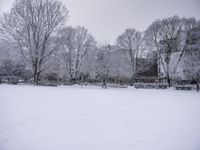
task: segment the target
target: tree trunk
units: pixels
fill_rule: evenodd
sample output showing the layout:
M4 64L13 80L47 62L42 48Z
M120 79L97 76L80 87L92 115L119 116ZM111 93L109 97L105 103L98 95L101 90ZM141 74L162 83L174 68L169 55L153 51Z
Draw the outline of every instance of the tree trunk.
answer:
M168 86L171 87L171 80L169 76L167 78Z
M130 83L130 86L133 86L135 81L134 78L135 80L135 67L134 60L132 60L132 75Z
M33 78L33 84L36 85L36 73L34 71Z
M130 86L133 86L135 81L134 77L135 79L135 77L136 76L132 75L130 83Z
M34 71L33 79L33 83L34 85L38 85L39 77L39 73L35 72Z
M105 80L103 80L103 83L102 88L107 88L107 81Z
M200 89L199 82L196 82L197 84L196 83L197 87L197 91L199 91Z
M36 63L38 63L37 59L36 61L33 65L33 83L34 85L38 85L39 75L40 74L38 70L38 64Z

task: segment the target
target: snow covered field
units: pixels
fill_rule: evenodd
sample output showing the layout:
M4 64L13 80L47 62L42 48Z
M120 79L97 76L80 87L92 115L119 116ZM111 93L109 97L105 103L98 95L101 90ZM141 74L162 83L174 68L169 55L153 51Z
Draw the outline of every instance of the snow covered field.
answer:
M0 85L0 150L200 150L200 93L193 91L159 90L151 90L128 88L130 89L102 89L98 87L88 87L81 88L76 86L68 87L44 87Z

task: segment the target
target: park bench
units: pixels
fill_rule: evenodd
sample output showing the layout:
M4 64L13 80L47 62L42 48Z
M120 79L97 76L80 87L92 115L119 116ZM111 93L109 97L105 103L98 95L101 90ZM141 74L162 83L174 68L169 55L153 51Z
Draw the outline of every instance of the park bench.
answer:
M192 90L192 86L188 85L176 85L175 88L177 90Z

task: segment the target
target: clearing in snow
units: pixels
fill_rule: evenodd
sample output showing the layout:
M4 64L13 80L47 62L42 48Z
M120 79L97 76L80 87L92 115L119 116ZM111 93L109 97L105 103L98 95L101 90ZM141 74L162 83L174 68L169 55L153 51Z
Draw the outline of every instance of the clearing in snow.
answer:
M193 91L178 91L170 89L166 90L161 90L137 89L132 88L124 89L101 89L98 87L87 87L81 88L77 86L65 87L39 87L19 85L15 86L7 85L0 85L0 150L200 150L200 93Z

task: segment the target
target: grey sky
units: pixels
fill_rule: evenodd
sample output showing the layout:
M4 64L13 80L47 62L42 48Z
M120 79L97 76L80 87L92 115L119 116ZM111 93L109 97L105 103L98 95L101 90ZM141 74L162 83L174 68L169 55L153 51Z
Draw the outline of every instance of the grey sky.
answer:
M159 18L168 17L176 14L180 16L193 17L200 19L200 0L62 0L70 12L70 18L67 25L82 25L86 27L97 40L101 42L110 41L110 43L114 43L117 36L123 32L127 28L135 28L141 31L145 30L155 19ZM15 0L0 0L0 13L9 10L11 3Z

